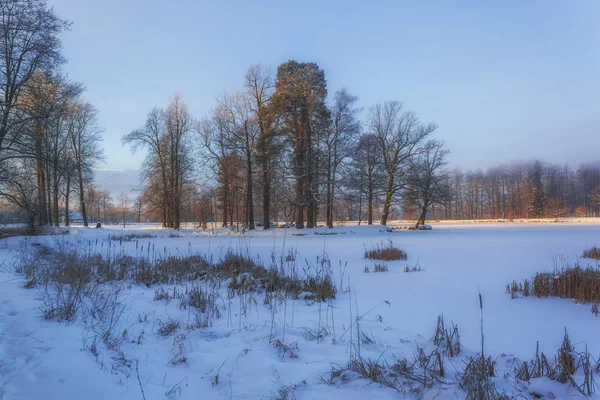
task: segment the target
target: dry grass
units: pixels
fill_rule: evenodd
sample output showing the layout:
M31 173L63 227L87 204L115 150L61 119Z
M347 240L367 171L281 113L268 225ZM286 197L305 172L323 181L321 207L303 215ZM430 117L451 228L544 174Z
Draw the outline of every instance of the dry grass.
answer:
M377 244L376 247L369 250L365 249L364 257L368 259L375 260L391 261L396 260L406 260L407 256L406 252L398 248L394 247L391 240L386 243L382 242Z
M532 295L540 298L545 297L552 297L569 298L581 303L589 303L596 304L600 302L600 268L596 267L590 267L584 268L576 265L573 267L566 267L550 272L544 272L538 273L530 280L526 279L520 283L514 281L506 286L506 291L514 298L522 295L526 297Z
M170 319L164 322L160 321L159 322L160 326L157 332L160 336L169 336L178 330L180 326L180 322L172 319Z
M584 251L583 253L583 257L597 260L600 260L600 249L595 246L591 248Z
M525 361L517 364L514 370L516 379L523 381L528 382L532 379L545 378L556 381L563 384L569 384L576 388L582 395L589 396L594 393L597 385L594 378L594 372L598 372L598 368L600 365L587 351L580 352L576 352L566 331L561 346L554 357L547 357L543 352L539 353L539 344L534 357L530 362ZM575 375L582 371L583 381L576 382Z
M129 234L111 235L107 238L112 241L129 242L139 240L156 238L156 236L151 234L145 233L140 234L136 233L131 233Z
M376 263L373 270L375 272L388 272L388 268L386 264L380 263Z

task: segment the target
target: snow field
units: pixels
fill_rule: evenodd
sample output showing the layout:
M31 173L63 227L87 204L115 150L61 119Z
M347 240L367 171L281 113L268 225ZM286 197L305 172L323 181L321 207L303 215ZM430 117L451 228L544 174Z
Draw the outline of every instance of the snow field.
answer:
M169 231L145 228L127 228L125 233L146 233L157 236L130 242L110 242L120 251L134 255L150 243L159 254L210 254L216 260L230 250L246 254L266 264L295 253L297 268L314 268L326 252L338 291L335 301L322 303L300 299L277 302L272 313L262 294L228 297L225 285L220 289L221 318L213 318L211 327L190 330L185 327L193 321L195 310L179 308L180 300L154 300L157 289L185 291L187 285L125 285L120 297L125 309L115 330L124 338L119 349L132 364L120 372L114 370L113 353L99 342L96 356L89 350L97 334L79 322L68 325L42 320L38 289L23 290L23 279L10 272L7 264L16 256L20 238L5 239L0 254L6 264L0 278L0 398L13 399L142 398L141 385L146 399L167 398L219 398L250 399L283 398L327 399L398 398L399 393L359 378L325 385L332 367L344 366L356 351L356 329L348 329L360 314L360 330L375 342L361 345L362 358L394 360L394 356L411 358L416 346L430 347L438 315L458 325L463 353L445 367L450 371L461 367L463 356L476 354L481 346L478 292L482 294L486 354L498 359L498 370L511 373L512 357L530 360L539 341L540 350L553 355L560 346L565 328L579 351L585 346L591 354L600 355L599 319L590 313L590 306L563 299L512 298L504 292L506 284L553 268L555 256L563 256L567 262L575 262L585 249L597 244L600 225L559 224L495 225L435 225L432 231L386 232L379 227L342 227L334 229L335 235L314 235L327 229L305 230L300 237L292 228L238 235L218 230L214 236L205 232L183 231L170 238ZM373 271L374 261L364 259L364 250L389 239L408 254L408 260L387 262L388 272L364 273L365 265ZM534 381L523 393L535 390L547 396L551 391L556 398L581 398L580 393L570 387L544 379ZM120 228L73 229L67 240L100 242L109 235L120 235ZM420 394L423 398L464 398L457 385L448 384ZM166 337L158 335L161 324L172 319L181 323L177 331ZM277 339L295 349L295 359L281 353L269 343ZM498 378L496 387L509 391L514 389L514 380ZM310 336L325 326L329 334L320 340L310 340ZM184 364L169 363L179 353L187 359ZM403 273L405 265L422 267L422 271ZM53 238L40 239L50 244Z

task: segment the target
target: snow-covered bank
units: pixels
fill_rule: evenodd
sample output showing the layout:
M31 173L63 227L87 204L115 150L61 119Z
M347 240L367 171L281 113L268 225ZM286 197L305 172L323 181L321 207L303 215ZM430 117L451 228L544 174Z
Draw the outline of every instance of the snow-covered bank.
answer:
M600 226L591 224L454 225L437 223L432 231L387 232L380 227L341 227L333 230L335 235L314 235L327 229L304 230L305 236L292 229L253 232L242 235L219 230L213 236L210 232L180 231L175 238L169 230L129 227L124 233L147 233L156 237L127 242L111 241L121 251L134 255L151 245L159 252L175 254L212 254L216 259L232 249L264 261L294 253L302 266L315 263L325 251L329 257L338 292L330 310L326 304L300 300L280 304L274 317L259 295L245 318L240 318L240 300L235 296L209 328L192 330L180 329L178 335L158 336L159 323L172 319L187 323L191 317L190 308L180 309L178 301L154 300L158 286L131 285L122 295L126 310L119 322L119 332L128 331L122 350L130 360L138 360L139 381L133 364L128 375L111 369L110 353L103 350L96 356L89 351L93 335L79 324L64 325L42 319L36 289L22 289L24 281L7 270L0 275L0 396L8 399L141 398L140 381L147 398L276 398L284 388L299 398L398 398L396 391L360 380L327 386L320 380L333 366L347 363L351 350L348 329L356 315L366 314L360 321L362 331L374 337L375 343L362 345L363 356L376 359L382 354L412 356L416 343L425 347L433 336L438 314L458 325L464 354L475 354L481 346L478 291L483 295L486 354L496 357L506 353L528 361L534 354L539 340L540 351L553 355L561 345L565 326L577 349L586 345L591 354L600 355L599 318L591 314L589 305L576 304L566 299L511 298L504 292L507 283L553 268L553 256L560 255L574 263L586 248L599 244ZM408 254L408 260L387 262L388 272L365 274L364 267L375 263L363 258L365 249L389 239ZM67 240L95 241L121 234L119 227L99 229L72 228ZM269 342L272 324L285 345L298 344L297 358L283 357ZM308 339L307 330L317 332L328 311L335 313L328 335L320 341ZM18 250L19 237L0 241L0 256L8 263ZM582 396L572 388L550 382L538 390L552 391L557 398ZM464 395L454 385L441 390L439 398L460 398ZM188 361L180 366L168 363L181 348ZM421 265L422 271L411 273L402 272L405 266ZM510 365L498 366L510 372ZM507 379L505 387L515 383Z

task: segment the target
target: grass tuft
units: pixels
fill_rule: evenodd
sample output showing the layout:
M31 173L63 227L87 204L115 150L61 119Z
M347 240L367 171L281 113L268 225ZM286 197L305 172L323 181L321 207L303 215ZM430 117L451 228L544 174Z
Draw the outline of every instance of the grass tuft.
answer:
M392 240L389 240L388 243L381 242L376 245L376 247L369 250L365 249L364 258L375 260L391 261L396 260L407 260L407 254L402 250L393 246Z

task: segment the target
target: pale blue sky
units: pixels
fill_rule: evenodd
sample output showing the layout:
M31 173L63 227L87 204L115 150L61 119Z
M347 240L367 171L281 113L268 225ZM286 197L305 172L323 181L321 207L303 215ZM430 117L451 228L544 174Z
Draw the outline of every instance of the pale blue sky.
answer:
M122 135L142 125L152 106L165 106L172 91L181 91L192 114L198 118L205 116L223 91L233 91L242 87L244 74L250 64L259 63L273 68L289 59L317 62L325 71L330 93L344 86L359 97L364 110L377 101L400 99L426 121L435 121L440 127L436 136L446 141L451 150L450 163L465 169L491 166L500 163L537 157L556 163L600 160L600 2L595 0L499 1L277 1L105 0L101 1L49 0L59 14L74 23L71 31L63 35L64 51L69 61L65 68L72 79L83 82L88 88L86 96L100 110L100 122L106 129L104 142L107 158L105 169L138 169L143 155L132 156L119 142Z

